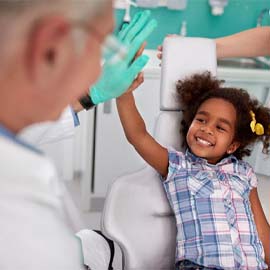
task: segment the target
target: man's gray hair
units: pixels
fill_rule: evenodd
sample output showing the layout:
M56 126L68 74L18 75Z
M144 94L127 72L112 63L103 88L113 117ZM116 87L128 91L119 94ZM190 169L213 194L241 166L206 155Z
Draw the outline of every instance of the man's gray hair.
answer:
M20 41L23 41L25 36L31 25L33 26L38 20L42 19L45 15L62 14L72 20L89 22L94 19L103 14L105 7L112 4L110 0L0 0L0 55L3 64L3 57L8 57L16 47Z
M73 13L73 15L78 16L80 13L80 16L88 16L89 19L92 16L96 16L103 9L104 5L105 5L111 2L108 0L0 0L0 16L11 15L13 14L20 15L27 11L33 11L37 9L42 9L46 8L48 10L55 10L61 8L65 8L66 10L70 9Z

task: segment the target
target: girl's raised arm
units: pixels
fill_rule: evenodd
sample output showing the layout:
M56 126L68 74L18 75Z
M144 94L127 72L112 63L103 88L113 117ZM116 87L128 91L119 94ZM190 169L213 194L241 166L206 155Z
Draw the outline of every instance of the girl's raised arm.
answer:
M144 121L138 111L135 102L134 98L132 93L126 93L117 99L117 107L120 119L127 139L146 162L159 172L163 177L167 177L168 167L168 153L167 149L160 145L148 132L145 125Z

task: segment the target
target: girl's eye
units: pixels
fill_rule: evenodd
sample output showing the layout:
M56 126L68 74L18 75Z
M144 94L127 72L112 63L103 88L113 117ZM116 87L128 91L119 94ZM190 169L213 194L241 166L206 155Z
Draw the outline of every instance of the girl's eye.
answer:
M223 127L219 126L217 126L217 129L221 131L226 131Z
M201 118L200 118L196 118L196 121L203 123L207 122L203 119Z

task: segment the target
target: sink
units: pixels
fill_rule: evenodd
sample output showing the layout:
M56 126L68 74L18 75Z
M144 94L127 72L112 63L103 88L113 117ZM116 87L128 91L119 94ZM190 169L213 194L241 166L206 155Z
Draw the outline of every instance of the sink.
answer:
M243 68L252 69L264 69L269 70L270 68L270 62L267 58L261 57L257 57L259 58L235 58L219 59L217 62L218 66L223 67Z

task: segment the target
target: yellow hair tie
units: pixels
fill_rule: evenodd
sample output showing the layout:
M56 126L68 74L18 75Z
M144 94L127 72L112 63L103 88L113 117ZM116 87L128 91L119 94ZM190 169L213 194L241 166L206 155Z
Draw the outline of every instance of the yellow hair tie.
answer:
M263 135L264 133L264 128L262 124L260 123L256 123L255 113L252 111L250 111L250 113L252 120L250 123L250 126L253 133L256 133L256 135Z

